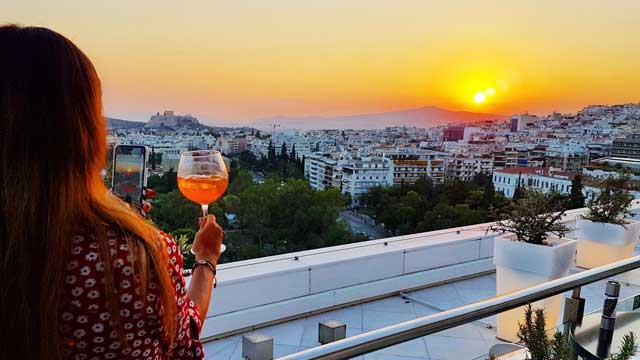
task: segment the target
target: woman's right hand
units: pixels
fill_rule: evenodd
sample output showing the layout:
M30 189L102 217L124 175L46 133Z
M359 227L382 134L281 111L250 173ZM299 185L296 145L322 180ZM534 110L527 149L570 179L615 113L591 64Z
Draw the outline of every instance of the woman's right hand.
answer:
M196 260L205 259L210 261L216 265L221 254L221 247L223 236L222 228L217 224L215 215L210 214L205 217L201 217L199 220L199 229L195 236L194 243L192 247L192 252L195 254Z

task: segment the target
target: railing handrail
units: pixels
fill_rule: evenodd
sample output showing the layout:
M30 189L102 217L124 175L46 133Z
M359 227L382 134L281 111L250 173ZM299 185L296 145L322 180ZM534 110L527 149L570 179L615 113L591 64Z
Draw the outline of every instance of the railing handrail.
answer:
M461 325L509 310L601 280L605 279L618 274L640 268L640 255L589 270L584 271L534 286L485 300L375 330L279 358L278 360L297 360L320 359L324 360L343 359L357 356Z

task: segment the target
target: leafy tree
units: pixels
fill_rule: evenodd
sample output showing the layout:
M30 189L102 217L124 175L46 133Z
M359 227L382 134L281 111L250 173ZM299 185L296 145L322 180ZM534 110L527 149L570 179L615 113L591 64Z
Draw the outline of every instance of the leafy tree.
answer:
M588 204L589 212L581 218L588 220L595 222L616 224L624 226L626 223L623 217L633 215L629 210L633 197L628 190L629 178L625 176L619 177L610 177L600 182L600 192L596 197L589 200Z
M257 245L261 255L266 255L314 248L344 243L350 241L349 231L344 223L337 221L340 212L345 205L342 196L337 190L313 191L305 180L289 179L286 183L281 185L279 180L270 177L262 184L255 184L242 191L238 196L237 214L240 225L252 242Z
M241 168L248 169L254 169L258 163L258 159L256 157L251 151L245 150L238 155L238 160L239 164L237 165Z
M168 193L158 194L153 200L153 209L150 213L151 220L161 229L170 233L179 229L191 229L197 232L198 226L198 220L202 215L200 206L186 199L177 189ZM219 224L226 225L226 220L223 212L217 202L209 205L209 213L215 215Z
M162 176L155 174L151 174L147 179L147 184L148 188L153 189L158 193L164 192L165 191L160 191L161 188L164 189L164 184L162 178Z
M154 189L158 194L171 192L172 191L177 190L177 173L171 168L161 176L154 174L150 175L147 180L147 184L148 188Z
M571 189L568 200L567 205L567 209L575 209L584 207L585 199L583 192L582 176L578 172L573 179L571 185Z
M423 219L418 225L417 230L420 231L430 231L462 226L485 222L487 221L487 212L479 209L473 210L466 204L452 206L440 202L434 209L426 212Z
M434 192L434 185L432 180L428 177L421 177L416 181L414 185L415 187L415 191L420 194L423 199L429 199L433 198Z
M406 183L400 186L371 188L363 197L362 201L364 209L359 210L368 214L378 223L383 223L386 229L403 234L467 225L492 220L492 214L490 209L499 208L509 202L505 197L493 191L492 178L486 175L479 175L471 181L463 181L455 180L435 185L428 177L420 178L414 184ZM410 208L415 210L411 212L403 208ZM491 192L488 196L485 191Z
M489 231L493 231L503 233L514 233L517 241L523 241L528 243L542 245L544 245L549 233L561 237L571 230L561 221L566 211L563 201L559 201L553 193L544 193L537 191L528 191L525 197L513 202L508 206L500 210L498 216L499 220L496 223L489 227Z
M253 184L253 175L249 171L245 170L240 170L234 178L230 183L226 194L239 194Z
M416 191L410 190L404 195L402 199L402 203L406 206L411 208L415 208L419 207L421 199L419 195Z
M170 232L180 229L188 229L197 230L197 226L198 218L202 216L200 206L184 198L179 191L175 190L167 193L159 193L153 201L153 209L150 213L152 220L157 224L159 228L165 231Z

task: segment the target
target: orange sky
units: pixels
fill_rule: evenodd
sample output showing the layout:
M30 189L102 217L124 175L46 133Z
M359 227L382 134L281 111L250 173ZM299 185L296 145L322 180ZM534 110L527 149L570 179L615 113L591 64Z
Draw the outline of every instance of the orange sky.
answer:
M500 113L574 111L590 103L640 102L640 1L562 0L445 1L413 0L353 0L157 1L3 0L0 4L0 21L51 27L72 39L90 56L102 77L106 114L125 118L147 120L150 113L167 109L193 114L206 122L221 120L243 121L274 115L335 115L375 112L433 105L450 109ZM473 94L493 86L497 92L480 105L473 102Z

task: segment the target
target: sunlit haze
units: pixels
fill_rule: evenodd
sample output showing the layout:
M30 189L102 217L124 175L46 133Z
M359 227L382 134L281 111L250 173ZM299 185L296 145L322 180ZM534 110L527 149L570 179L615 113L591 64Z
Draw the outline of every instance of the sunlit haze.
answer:
M449 109L504 114L524 112L574 111L588 104L638 102L640 85L640 29L638 25L640 1L454 1L292 1L49 1L5 0L0 4L0 23L48 26L75 41L95 63L103 82L106 114L133 120L147 120L150 113L167 109L194 114L206 123L241 122L277 115L338 115L388 111L432 105Z

